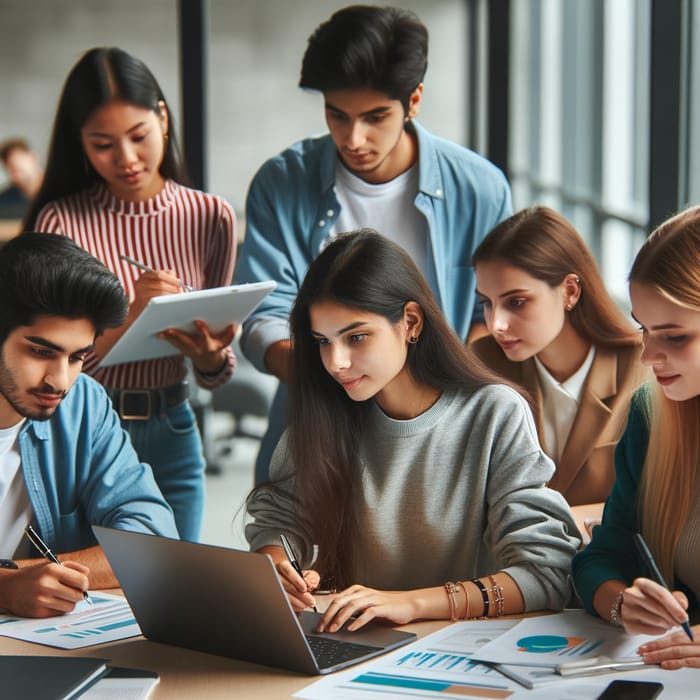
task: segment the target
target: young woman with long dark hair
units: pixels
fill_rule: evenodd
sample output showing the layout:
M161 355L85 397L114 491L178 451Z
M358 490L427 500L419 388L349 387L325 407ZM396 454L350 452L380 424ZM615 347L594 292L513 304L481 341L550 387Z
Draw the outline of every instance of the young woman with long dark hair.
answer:
M507 614L546 608L560 609L566 601L569 561L579 541L567 506L561 495L543 486L553 473L553 464L540 449L530 410L522 396L499 380L475 359L445 321L424 277L404 249L372 230L363 230L335 238L311 264L292 309L291 324L293 343L290 425L272 457L271 482L256 489L248 499L248 512L254 519L245 530L252 549L271 554L295 609L313 605L312 591L321 577L339 589L319 628L333 630L356 614L349 629L356 629L377 616L401 624L417 618L460 618ZM279 545L279 533L287 534L307 571L302 579L292 568Z
M193 540L198 538L204 503L204 460L201 439L187 393L185 355L191 359L197 384L211 389L230 379L236 362L230 348L234 326L215 334L201 321L192 335L170 328L162 334L181 354L99 369L100 360L154 296L181 292L187 286L199 289L230 284L235 260L235 215L230 205L220 197L190 189L178 152L173 118L158 82L143 61L118 48L95 48L86 52L71 70L65 82L56 113L44 183L25 220L26 229L67 235L99 259L119 277L131 301L126 323L98 338L94 355L86 360L84 369L105 385L141 459L150 464L163 494L174 511L181 537ZM120 256L125 255L151 269L144 272Z

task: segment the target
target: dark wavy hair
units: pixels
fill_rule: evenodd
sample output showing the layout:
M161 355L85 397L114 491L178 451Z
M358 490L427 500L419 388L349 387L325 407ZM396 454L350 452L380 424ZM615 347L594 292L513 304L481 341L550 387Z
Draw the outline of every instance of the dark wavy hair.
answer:
M15 328L30 325L40 316L53 316L71 319L88 319L99 336L105 329L118 327L124 323L128 308L128 299L118 278L98 260L66 237L46 233L24 232L0 247L0 346Z
M407 111L410 96L423 79L427 69L428 33L426 28L414 13L400 8L363 5L354 5L339 10L317 28L309 39L302 65L299 86L323 92L341 89L371 88L393 99L400 100Z
M356 494L360 486L358 448L366 434L365 427L372 401L354 402L324 368L318 346L311 334L310 307L328 301L381 316L392 324L399 322L409 301L417 302L424 314L419 343L408 345L407 368L417 383L442 390L453 388L473 390L486 384L504 382L477 360L446 322L427 282L409 255L398 245L369 228L338 236L326 247L310 266L293 307L290 323L293 344L289 410L289 455L295 468L296 490L299 506L318 545L318 570L339 586L348 585L359 572L359 555L354 546L359 525L355 512Z
M33 230L37 217L44 204L88 188L100 179L84 154L80 130L97 108L116 100L121 100L151 110L160 116L160 102L165 103L169 121L168 139L160 172L163 177L185 184L189 182L178 148L172 113L156 79L143 62L120 48L91 48L80 59L68 74L59 101L53 127L43 184L24 219L24 230Z
M603 348L625 347L642 343L640 335L627 320L607 291L595 261L584 240L568 220L548 207L537 206L521 210L497 225L483 240L473 255L473 264L498 260L523 270L533 277L555 287L561 284L567 275L574 274L579 278L581 291L579 301L566 316L576 331L595 346Z

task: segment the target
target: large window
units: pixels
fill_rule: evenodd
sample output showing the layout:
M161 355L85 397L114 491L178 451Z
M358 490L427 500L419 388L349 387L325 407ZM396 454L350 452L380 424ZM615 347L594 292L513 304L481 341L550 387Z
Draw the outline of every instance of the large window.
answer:
M646 235L648 223L650 14L651 0L516 0L511 2L509 175L512 185L515 210L538 202L554 207L575 224L597 257L609 289L621 303L626 303L626 277L634 255Z

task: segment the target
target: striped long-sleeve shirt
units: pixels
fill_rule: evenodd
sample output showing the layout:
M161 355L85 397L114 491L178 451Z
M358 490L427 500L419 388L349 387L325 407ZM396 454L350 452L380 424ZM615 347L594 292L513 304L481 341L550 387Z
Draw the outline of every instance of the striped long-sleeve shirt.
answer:
M231 284L236 254L235 215L231 205L221 197L185 187L168 179L162 191L151 199L139 202L129 202L117 199L101 184L90 189L47 204L37 217L36 230L66 235L103 262L121 281L130 300L134 299L134 282L143 273L132 265L120 259L122 253L152 268L174 270L182 282L198 289L211 288ZM184 358L180 355L112 366L98 369L98 358L93 355L86 360L84 370L107 387L118 388L164 387L180 382L186 374ZM213 379L195 372L197 383L206 388L212 388L226 382L235 369L235 359L229 347L228 361L224 370Z

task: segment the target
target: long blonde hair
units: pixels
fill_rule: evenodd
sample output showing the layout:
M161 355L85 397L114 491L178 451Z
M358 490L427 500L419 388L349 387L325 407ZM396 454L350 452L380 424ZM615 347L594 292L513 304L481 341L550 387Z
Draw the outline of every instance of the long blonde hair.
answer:
M659 386L652 388L647 406L649 426L649 439L640 490L642 532L664 575L670 583L673 579L673 565L675 549L691 508L691 498L694 492L700 456L700 395L683 401L673 401L665 396ZM651 286L669 300L700 313L700 207L693 207L673 217L662 224L651 234L638 253L630 273L630 281Z

